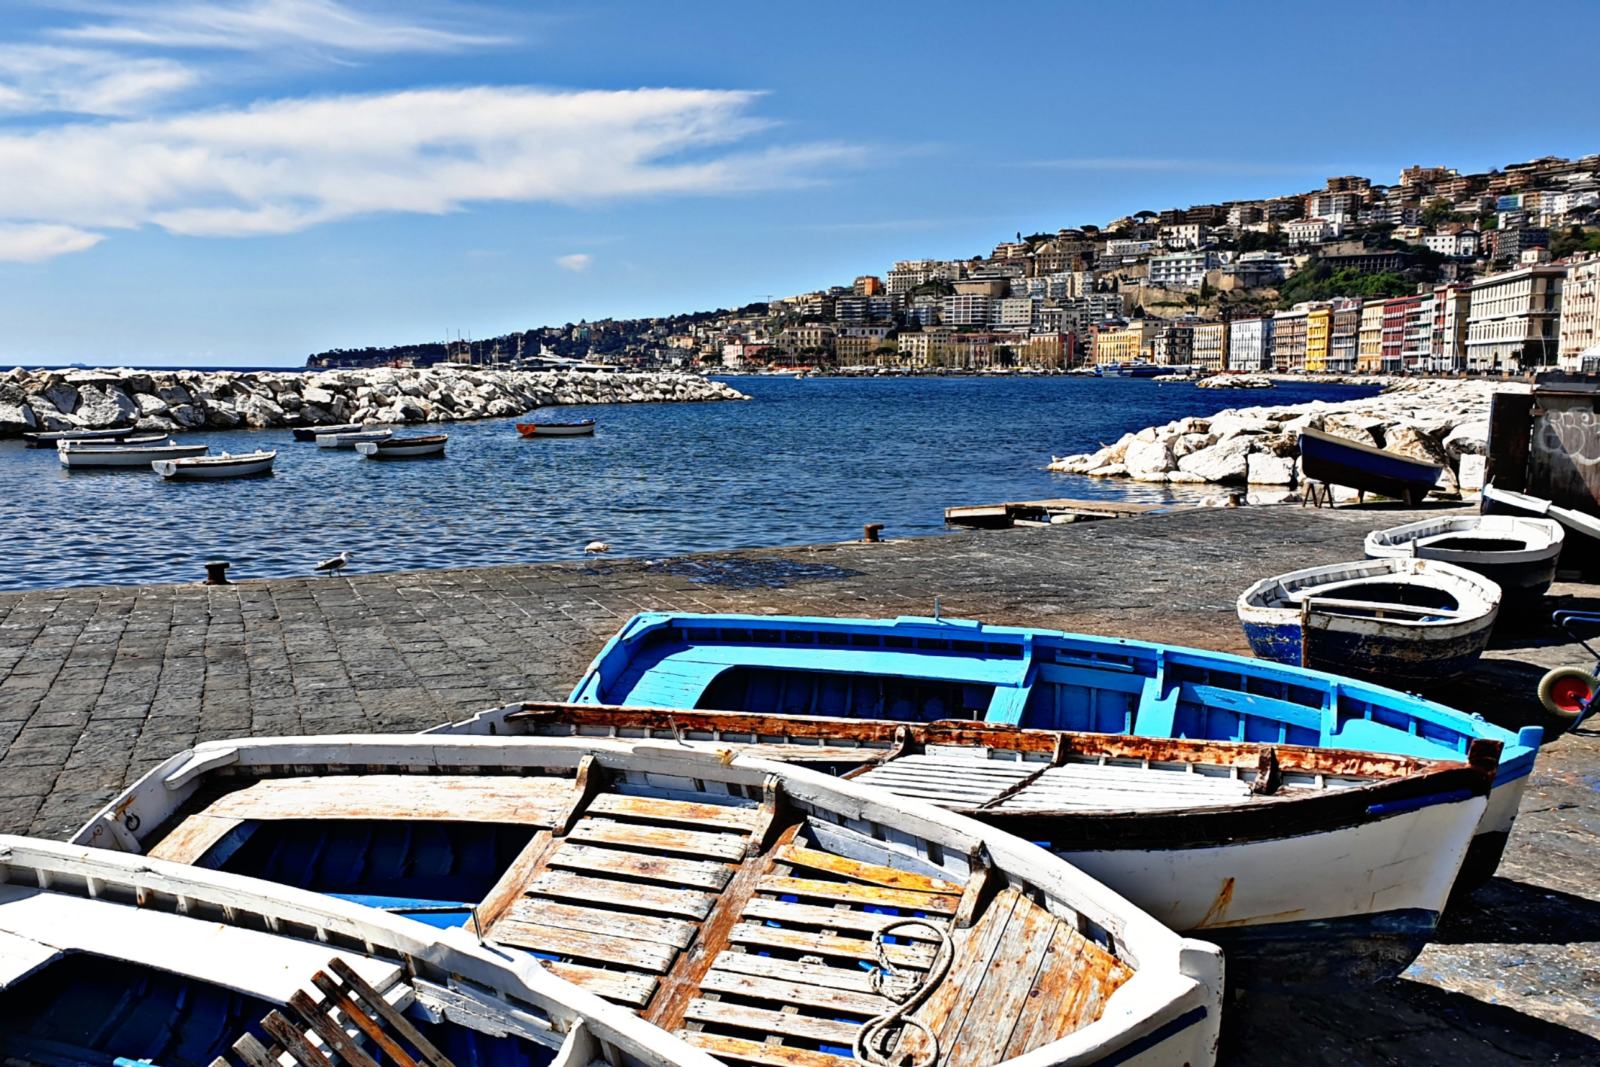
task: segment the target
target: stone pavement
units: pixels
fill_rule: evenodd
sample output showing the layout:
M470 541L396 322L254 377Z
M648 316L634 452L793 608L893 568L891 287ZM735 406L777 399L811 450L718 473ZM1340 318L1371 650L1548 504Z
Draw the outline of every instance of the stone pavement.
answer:
M829 545L675 558L246 582L228 587L164 586L70 589L0 595L0 830L62 837L153 764L196 741L240 735L417 729L515 699L563 697L602 643L633 612L655 609L881 615L930 614L937 596L945 614L1247 651L1232 610L1237 592L1263 574L1356 556L1366 529L1405 520L1412 512L1373 507L1316 512L1294 508L1194 511L1056 527L869 544ZM1600 1062L1600 732L1546 745L1498 878L1446 918L1439 939L1404 978L1374 989L1316 998L1257 998L1231 1012L1224 1060L1241 1063L1409 1063ZM1440 697L1509 725L1540 721L1533 688L1545 667L1583 659L1562 641L1535 628L1494 650L1475 678ZM1600 587L1559 584L1553 592L1566 606L1600 606Z

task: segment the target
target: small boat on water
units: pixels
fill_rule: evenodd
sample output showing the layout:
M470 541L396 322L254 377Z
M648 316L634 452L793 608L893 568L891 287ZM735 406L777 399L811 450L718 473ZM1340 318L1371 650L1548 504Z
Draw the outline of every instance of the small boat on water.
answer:
M653 739L798 763L957 811L1046 847L1180 933L1218 943L1224 950L1230 987L1341 984L1389 979L1404 971L1430 939L1484 811L1502 746L1497 741L1473 740L1466 763L1271 744L1166 739L1036 730L954 720L930 723L525 702L431 730L428 734Z
M1417 505L1433 489L1443 469L1441 465L1408 457L1356 442L1319 430L1308 428L1300 431L1299 442L1302 469L1306 478L1358 490L1362 494L1371 492Z
M918 721L964 719L1031 728L1335 748L1463 761L1474 738L1497 739L1504 746L1493 792L1459 881L1472 886L1488 879L1497 866L1544 733L1534 725L1514 733L1466 713L1394 689L1282 663L1164 644L945 618L869 619L653 612L636 615L604 646L568 698L578 703Z
M79 450L101 448L128 448L173 443L170 434L159 432L123 437L88 439L84 440L70 439L56 442L57 451L67 449Z
M235 455L226 452L219 456L201 456L193 458L157 461L151 464L156 473L169 480L214 480L252 477L271 474L277 451L258 451Z
M1600 573L1600 517L1573 509L1559 506L1545 499L1496 487L1491 481L1482 491L1481 510L1489 515L1522 515L1549 519L1558 522L1564 530L1564 545L1559 564L1591 574Z
M577 436L592 435L595 431L595 420L589 419L566 422L517 423L516 429L520 435L526 438Z
M319 433L314 437L318 448L345 449L353 449L357 443L387 440L393 435L393 431L388 429L365 429L345 432Z
M1487 644L1499 607L1502 592L1494 582L1462 567L1426 559L1397 557L1315 566L1261 580L1239 595L1236 611L1254 653L1260 657L1409 688L1423 688L1459 677L1473 665Z
M77 429L53 431L40 431L21 434L26 448L47 448L56 447L59 442L69 440L79 441L92 440L101 440L110 441L128 437L136 434L140 431L133 427L106 429Z
M634 1067L717 1067L710 1055L536 967L520 966L460 931L444 932L344 901L255 879L118 852L6 835L0 838L0 1061L7 1064L199 1067L257 1067L287 1063L311 1067L374 1067L380 1062L426 1067L474 1064L523 1067L599 1062Z
M363 423L346 423L299 427L293 428L292 433L293 439L298 442L315 442L320 435L350 433L359 432L367 428Z
M1564 543L1563 527L1553 520L1509 515L1461 515L1431 518L1368 533L1364 549L1368 559L1391 558L1429 559L1462 567L1487 577L1500 587L1504 606L1536 602L1549 590Z
M355 444L356 451L370 460L407 459L440 456L444 454L448 438L446 434L393 437L375 441L362 441Z
M58 458L61 464L69 469L147 468L154 462L170 461L205 456L209 450L206 444L180 445L172 444L127 446L103 444L81 445L75 442L63 442L58 447Z
M491 950L525 971L531 961L727 1062L838 1065L857 1060L969 1067L1014 1062L1032 1067L1099 1062L1213 1064L1223 972L1217 947L1178 936L1116 894L1038 846L940 808L790 764L656 741L369 735L254 739L202 743L158 766L94 818L74 840L133 852L153 867L166 860L304 887L444 927L470 923ZM991 966L999 945L1010 964ZM897 1040L905 1061L886 1055Z

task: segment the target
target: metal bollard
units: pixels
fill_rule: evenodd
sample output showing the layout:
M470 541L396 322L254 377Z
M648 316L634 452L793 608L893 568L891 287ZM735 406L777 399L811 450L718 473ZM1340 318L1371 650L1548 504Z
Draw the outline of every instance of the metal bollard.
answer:
M869 543L877 543L881 541L881 533L884 527L883 523L868 523L864 525L864 540Z
M203 585L223 585L232 584L226 576L226 572L230 565L229 561L223 560L211 560L204 564L207 576Z

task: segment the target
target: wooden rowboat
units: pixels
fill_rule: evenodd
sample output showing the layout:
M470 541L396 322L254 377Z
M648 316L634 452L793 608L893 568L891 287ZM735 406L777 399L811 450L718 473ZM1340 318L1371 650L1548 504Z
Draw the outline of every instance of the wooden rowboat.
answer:
M1319 430L1307 428L1299 434L1299 444L1302 469L1307 478L1356 489L1362 493L1371 492L1417 504L1433 489L1443 469L1440 465L1408 457L1356 442Z
M160 461L150 464L156 473L169 480L215 480L253 477L271 474L277 451L259 451L235 455L226 452L219 456L204 456Z
M606 644L568 697L575 703L690 708L918 721L961 718L1015 726L1169 738L1248 741L1464 760L1473 738L1496 739L1504 745L1494 790L1459 880L1470 887L1488 879L1499 862L1544 733L1534 725L1513 733L1472 715L1391 688L1271 661L1171 645L1023 627L992 626L970 620L905 617L881 619L650 612L636 615Z
M1468 569L1493 581L1501 589L1503 602L1525 606L1542 598L1553 581L1564 542L1563 527L1553 520L1509 515L1454 515L1422 520L1368 533L1364 550L1368 559L1407 557L1440 561Z
M110 438L80 439L68 439L56 442L57 450L79 450L103 448L127 448L156 445L171 443L171 437L168 433L152 432L152 433Z
M392 436L393 431L388 429L365 429L349 432L327 432L319 433L314 437L318 448L341 449L353 449L359 442L371 442L385 440Z
M152 463L204 456L209 451L206 444L180 445L173 444L129 446L97 444L91 447L69 447L69 442L58 448L58 458L61 464L69 469L149 468Z
M1554 520L1563 527L1564 545L1558 565L1590 575L1600 574L1600 516L1557 505L1548 500L1523 493L1498 488L1491 482L1483 488L1481 510L1488 515L1520 515Z
M712 1057L536 967L520 965L458 931L446 933L329 897L239 876L110 851L17 837L0 837L0 1061L9 1064L148 1064L259 1067L287 1063L308 1067L374 1067L380 1062L429 1067L610 1063L631 1067L717 1067Z
M26 448L54 448L62 441L106 440L110 441L126 438L140 432L134 427L106 429L79 429L33 432L21 434Z
M324 435L360 432L367 428L363 423L346 423L344 424L331 424L316 426L295 427L292 431L293 439L298 442L315 442L318 436Z
M1236 607L1244 632L1258 657L1350 675L1408 689L1424 688L1459 677L1475 663L1488 642L1502 597L1498 585L1481 575L1451 564L1405 556L1334 564L1302 569L1259 581L1239 596Z
M357 442L355 448L357 452L369 459L385 460L390 459L407 459L442 456L449 436L444 434L391 437L382 440Z
M1409 966L1432 936L1484 810L1501 748L1496 741L1474 741L1467 763L1304 747L1034 730L954 720L929 724L689 710L626 708L529 702L497 708L428 734L653 739L799 763L969 815L1055 852L1173 929L1223 946L1230 985L1250 987L1368 982L1391 978Z
M526 438L577 436L592 435L595 431L595 419L566 422L518 423L516 427L519 434Z
M1037 846L939 808L792 765L661 742L411 735L257 739L201 744L164 762L95 817L74 839L223 871L285 881L442 925L470 922L496 952L533 961L726 1061L845 1067L857 1059L883 1064L896 1041L909 1063L955 1067L1122 1062L1205 1065L1214 1062L1222 975L1219 949L1174 934L1117 895ZM1012 964L991 966L1000 945Z

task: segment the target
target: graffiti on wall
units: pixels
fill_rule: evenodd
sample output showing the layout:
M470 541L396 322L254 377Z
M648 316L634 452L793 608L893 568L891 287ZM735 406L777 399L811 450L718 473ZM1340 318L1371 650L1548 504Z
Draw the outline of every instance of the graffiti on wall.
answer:
M1537 402L1544 412L1536 419L1530 444L1529 467L1529 491L1560 505L1591 511L1600 510L1600 415L1595 411L1600 398L1592 396L1537 396Z

